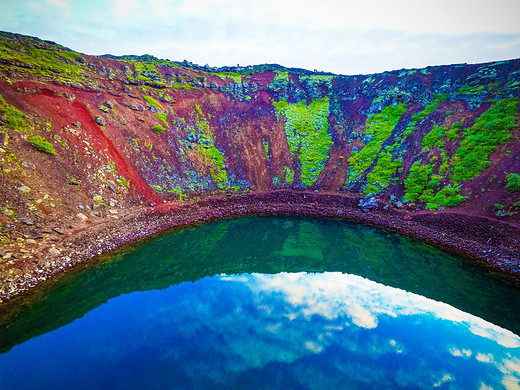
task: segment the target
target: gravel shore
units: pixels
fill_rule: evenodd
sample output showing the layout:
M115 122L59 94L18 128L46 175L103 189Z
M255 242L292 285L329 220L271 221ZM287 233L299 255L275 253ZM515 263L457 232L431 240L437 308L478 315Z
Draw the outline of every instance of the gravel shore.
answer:
M280 190L266 193L253 193L231 197L221 196L195 201L160 204L154 207L129 209L117 219L108 219L96 224L80 223L69 233L53 243L51 253L46 245L39 247L38 261L18 261L9 266L3 265L0 275L0 300L6 301L27 291L57 274L96 257L148 237L180 227L212 220L243 215L266 214L288 214L335 218L363 223L387 229L469 258L485 267L489 267L520 284L520 225L485 217L448 211L438 212L411 212L389 206L381 205L365 213L358 206L359 197L351 197L343 195L289 190Z

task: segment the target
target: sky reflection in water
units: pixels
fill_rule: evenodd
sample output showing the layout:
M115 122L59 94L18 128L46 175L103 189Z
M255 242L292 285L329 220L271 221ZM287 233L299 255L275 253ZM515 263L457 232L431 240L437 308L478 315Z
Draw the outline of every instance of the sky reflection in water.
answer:
M0 357L0 383L8 385L3 389L56 388L260 388L273 387L321 389L326 388L403 388L518 389L520 378L520 338L511 332L445 304L357 276L338 272L312 273L295 273L220 275L182 283L164 289L129 293L112 299L69 324L19 345Z

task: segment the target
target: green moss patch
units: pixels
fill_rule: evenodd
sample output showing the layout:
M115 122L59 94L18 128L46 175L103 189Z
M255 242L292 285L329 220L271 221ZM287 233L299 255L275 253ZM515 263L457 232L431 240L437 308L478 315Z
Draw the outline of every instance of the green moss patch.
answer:
M429 180L429 176L432 172L434 165L430 164L420 165L420 161L416 161L410 168L408 176L404 181L405 185L405 192L404 199L412 202L418 199L420 195L424 190L427 185Z
M511 173L506 176L506 188L507 190L512 192L516 192L520 191L520 175L516 173Z
M371 193L375 194L379 192L383 189L388 187L390 183L392 177L398 168L402 167L403 160L401 159L392 160L392 155L388 152L382 152L379 156L376 165L372 171L367 176L367 180L368 184L365 188L364 193L365 195Z
M0 34L0 69L8 69L13 66L18 66L20 71L32 75L48 77L58 81L88 84L92 81L83 76L87 67L86 61L80 54L69 50L61 46L29 37L14 36L4 33Z
M286 166L284 166L283 169L284 174L286 183L291 185L294 181L294 174L295 174L294 170L293 170Z
M511 131L514 127L516 122L518 111L518 99L504 99L496 102L485 112L478 118L473 126L465 129L463 133L463 139L453 158L453 174L451 178L454 182L461 182L467 180L474 179L485 169L490 165L489 155L497 149L499 145L505 144L512 136Z
M5 127L13 130L18 132L22 132L26 130L27 125L26 124L25 115L20 111L16 108L8 104L0 94L0 111L2 111L3 120Z
M430 148L434 147L441 148L445 146L445 143L440 140L445 136L446 130L442 127L435 125L431 131L426 134L423 138L422 144L423 148Z
M145 101L152 106L160 110L164 110L163 106L156 100L151 96L144 96Z
M321 173L329 156L332 144L332 139L328 131L329 98L314 99L310 104L306 105L304 101L298 103L290 104L285 99L278 102L273 102L273 106L277 109L277 113L284 115L285 119L284 127L290 151L293 156L297 156L301 165L301 180L304 186L310 186L318 179Z
M40 136L32 136L26 141L30 144L37 149L41 151L52 155L56 155L56 153L52 144L48 142Z
M390 135L401 117L406 111L406 107L403 103L395 106L387 106L379 113L368 118L366 122L366 135L372 135L372 140L365 145L359 152L353 152L351 157L348 160L349 164L348 181L352 181L359 180L364 173L370 166L377 157L381 149L382 144ZM388 172L388 164L380 168L376 174L372 176L372 180L376 179L380 175L387 176L384 172ZM384 156L381 162L388 163L388 156ZM372 186L376 182L372 181Z
M158 124L158 125L153 126L152 130L156 133L159 134L163 133L165 130L165 129L162 125Z

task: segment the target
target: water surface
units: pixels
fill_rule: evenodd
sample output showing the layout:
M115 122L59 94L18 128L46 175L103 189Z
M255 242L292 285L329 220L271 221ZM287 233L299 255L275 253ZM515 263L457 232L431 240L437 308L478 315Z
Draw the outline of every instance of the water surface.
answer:
M292 217L251 217L220 221L168 234L67 276L41 290L16 307L6 306L0 317L0 382L5 389L56 388L366 388L517 388L520 375L520 291L498 277L465 260L383 230L336 220Z

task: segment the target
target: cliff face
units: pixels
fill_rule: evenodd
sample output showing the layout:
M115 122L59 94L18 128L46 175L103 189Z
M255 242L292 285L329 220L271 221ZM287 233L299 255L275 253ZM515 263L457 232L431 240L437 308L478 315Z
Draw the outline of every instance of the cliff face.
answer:
M43 233L60 234L60 230L79 221L117 217L127 207L177 201L219 193L265 192L282 188L358 195L375 194L381 207L413 211L432 210L442 213L454 210L518 223L520 204L520 129L518 116L520 88L520 60L474 65L449 65L360 76L333 75L271 65L242 68L216 69L155 59L151 56L114 58L83 55L49 42L14 34L0 33L0 239L7 244L21 238L38 238Z

